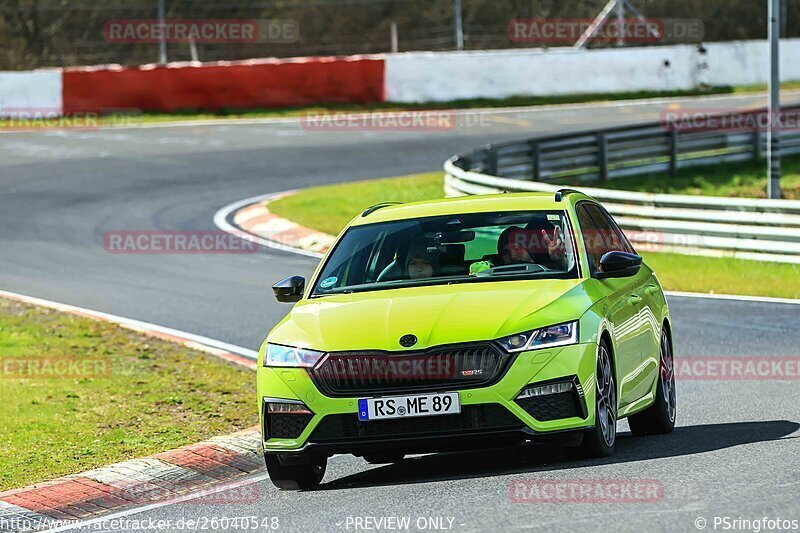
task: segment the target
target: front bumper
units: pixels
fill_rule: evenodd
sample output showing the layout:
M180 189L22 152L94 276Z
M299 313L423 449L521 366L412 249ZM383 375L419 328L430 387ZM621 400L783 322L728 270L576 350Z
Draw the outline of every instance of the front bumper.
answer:
M597 344L589 343L520 353L502 379L493 385L481 388L458 390L463 414L412 418L384 421L359 422L357 414L358 398L330 398L320 392L304 369L258 367L258 394L263 444L266 452L275 453L315 452L320 454L349 453L361 455L375 451L402 450L408 453L435 452L568 436L594 426L594 378ZM514 400L527 385L575 378L582 393L583 409L574 416L543 420L535 418L530 412L542 413L542 409L534 410ZM283 417L305 417L288 421L293 424L300 424L299 435L293 438L274 438L265 426L264 398L301 401L312 411L311 415L283 415ZM552 418L560 410L556 407L548 417L538 414L539 418Z

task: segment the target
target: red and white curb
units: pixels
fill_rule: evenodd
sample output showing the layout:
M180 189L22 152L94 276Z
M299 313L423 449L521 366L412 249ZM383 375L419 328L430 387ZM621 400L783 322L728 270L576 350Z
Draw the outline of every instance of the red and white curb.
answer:
M0 492L0 531L27 531L63 525L65 521L79 521L125 507L172 499L191 492L195 496L191 501L196 504L235 504L258 500L257 485L247 489L245 493L220 489L218 483L235 479L264 470L259 429L255 427L228 436L220 437L142 458L125 461L73 475L19 489Z
M120 508L171 499L191 492L196 495L200 491L200 503L241 503L244 498L253 498L252 489L245 495L228 491L222 499L221 483L263 470L263 461L259 427L258 426L232 434L217 437L143 458L130 460L22 488L0 492L0 532L33 530L63 525L64 521L75 521L101 515ZM229 362L252 369L256 366L256 351L197 335L106 313L1 290L0 297L49 308L79 316L114 323L129 329L208 353Z
M242 232L248 233L247 239L268 247L311 257L321 258L334 242L336 237L303 226L270 212L268 207L270 202L295 193L295 191L285 191L283 192L249 198L228 205L216 212L213 223L220 229L232 234L242 236Z

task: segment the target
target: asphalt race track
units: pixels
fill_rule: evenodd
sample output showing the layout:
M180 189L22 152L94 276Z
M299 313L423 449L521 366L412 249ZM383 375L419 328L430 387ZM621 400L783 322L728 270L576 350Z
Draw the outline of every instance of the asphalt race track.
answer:
M314 185L433 170L454 153L492 141L658 119L665 102L570 106L527 110L505 110L459 117L470 128L432 131L307 131L295 120L270 120L90 131L0 133L0 289L67 303L166 326L256 349L272 325L289 309L273 301L269 285L290 274L309 275L315 263L312 259L268 249L251 254L155 255L114 255L103 250L103 234L116 230L213 230L212 215L223 205L251 196ZM679 381L678 427L671 435L643 438L622 434L614 458L591 462L568 461L556 450L538 447L415 457L397 465L373 466L348 455L331 458L322 488L309 493L278 492L262 474L249 480L250 491L232 491L224 504L188 502L140 509L124 517L131 520L170 519L175 529L180 518L277 517L280 531L354 531L379 525L364 518L409 517L411 529L438 525L458 531L530 529L697 530L696 519L703 517L711 531L714 517L800 519L800 391L797 381ZM800 305L670 297L677 357L800 356ZM509 496L510 483L534 480L636 479L654 481L664 494L648 503L514 503ZM756 96L672 102L707 109L762 103Z

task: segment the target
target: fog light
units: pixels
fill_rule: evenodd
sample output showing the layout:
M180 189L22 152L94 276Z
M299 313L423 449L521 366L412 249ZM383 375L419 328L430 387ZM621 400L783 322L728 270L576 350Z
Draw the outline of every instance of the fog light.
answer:
M271 402L267 402L267 414L304 414L308 415L313 414L309 408L305 404L301 403Z
M264 440L272 438L296 439L301 435L315 415L302 401L296 400L264 397L263 418L262 432Z
M518 395L516 399L521 399L544 396L563 393L571 391L574 387L574 383L570 381L566 382L561 382L529 387L525 389Z

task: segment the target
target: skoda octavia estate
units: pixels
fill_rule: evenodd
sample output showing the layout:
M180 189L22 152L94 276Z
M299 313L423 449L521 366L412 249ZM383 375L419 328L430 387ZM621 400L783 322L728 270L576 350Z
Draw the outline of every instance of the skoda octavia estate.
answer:
M321 483L329 456L342 453L357 455L372 463L398 462L407 454L512 445L528 441L555 440L570 453L590 458L614 453L617 420L627 417L635 435L670 432L675 425L676 405L670 314L660 283L606 210L589 196L566 189L554 194L509 194L469 197L400 205L381 204L365 210L348 225L320 263L309 282L295 275L272 286L278 301L295 303L293 309L269 334L260 351L257 388L266 465L272 481L280 488L305 489Z

